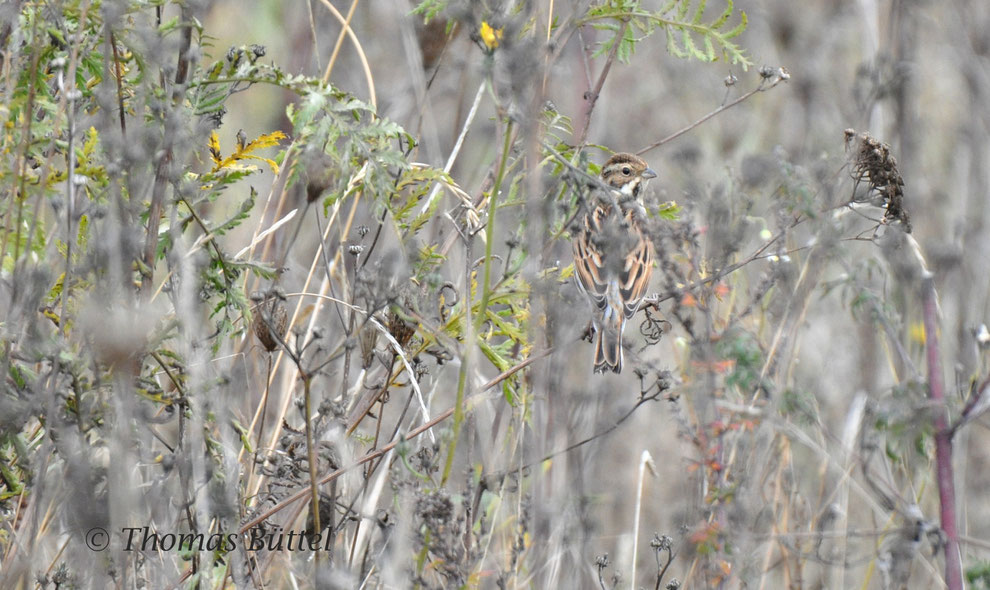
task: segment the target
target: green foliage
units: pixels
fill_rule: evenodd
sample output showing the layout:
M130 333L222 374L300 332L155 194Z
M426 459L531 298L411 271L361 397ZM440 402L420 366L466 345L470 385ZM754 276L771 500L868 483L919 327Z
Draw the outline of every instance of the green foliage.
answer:
M290 82L289 87L300 94L300 106L288 105L287 116L292 123L295 143L315 147L319 154L305 153L301 157L294 159L288 181L289 187L314 173L306 167L312 168L315 160L320 169L317 175L327 183L323 190L331 194L323 203L326 208L334 201L358 192L370 198L377 208L390 207L398 182L406 181L402 188L439 176L431 172L421 170L411 175L404 175L409 165L402 151L403 147L410 148L415 145L414 139L397 124L379 117L371 106L333 87L296 80Z
M969 583L972 590L990 590L990 562L986 561L982 561L969 567L965 572L966 580Z
M614 35L603 42L595 55L599 56L608 53L617 42L616 56L622 63L628 63L637 43L655 33L657 29L663 29L667 38L667 48L670 53L681 58L691 58L706 62L713 62L721 58L746 70L754 64L745 53L733 40L746 30L748 18L745 12L739 11L739 21L733 28L727 28L734 12L733 0L726 0L726 8L713 20L705 21L707 0L670 0L659 10L652 12L643 9L639 0L610 0L603 3L592 6L583 20L599 29L611 31Z
M434 18L447 7L448 1L446 0L422 0L412 11L412 13L423 16L424 22L428 22Z
M726 386L734 388L742 395L751 395L760 384L759 379L764 360L764 356L757 340L751 333L740 331L723 336L717 345L717 353L719 357L732 362L725 380Z

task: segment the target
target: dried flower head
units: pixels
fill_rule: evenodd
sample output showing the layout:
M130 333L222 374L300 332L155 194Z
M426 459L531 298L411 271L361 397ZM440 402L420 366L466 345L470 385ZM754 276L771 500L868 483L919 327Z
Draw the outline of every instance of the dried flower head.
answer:
M394 312L389 312L387 319L386 327L401 347L405 348L415 333L415 329L411 326L397 314Z
M853 178L858 182L867 182L870 190L882 197L885 208L884 222L887 223L893 220L902 222L905 232L911 233L911 225L909 216L904 206L903 179L899 172L896 160L891 153L889 145L876 139L867 133L856 134L852 129L846 129L845 134L847 150L853 151Z
M256 336L266 350L270 353L277 348L280 340L285 335L288 322L287 310L281 298L274 295L269 295L256 307L253 322L253 329Z

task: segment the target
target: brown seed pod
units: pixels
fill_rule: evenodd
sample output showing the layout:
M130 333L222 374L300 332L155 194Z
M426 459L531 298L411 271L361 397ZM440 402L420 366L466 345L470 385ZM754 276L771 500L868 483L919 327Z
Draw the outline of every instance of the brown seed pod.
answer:
M415 328L411 326L397 314L393 312L389 312L386 326L389 332L395 339L401 347L405 348L415 333Z
M362 367L367 370L372 364L374 357L374 352L378 337L378 330L369 322L361 329L359 340L361 351Z
M285 336L288 320L287 312L284 303L276 297L270 296L260 303L255 309L253 328L255 334L265 349L269 352L274 351L278 346L280 338Z

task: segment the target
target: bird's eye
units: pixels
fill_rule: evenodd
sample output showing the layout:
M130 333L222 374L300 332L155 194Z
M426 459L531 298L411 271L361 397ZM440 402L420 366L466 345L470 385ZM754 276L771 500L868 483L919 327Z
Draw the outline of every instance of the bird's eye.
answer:
M629 167L623 167L622 169L622 173L627 176L630 175L631 171Z

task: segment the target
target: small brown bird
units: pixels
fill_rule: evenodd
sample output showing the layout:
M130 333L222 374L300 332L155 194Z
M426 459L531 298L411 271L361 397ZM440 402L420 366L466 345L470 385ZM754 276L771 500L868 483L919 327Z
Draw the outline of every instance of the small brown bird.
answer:
M621 372L623 355L621 341L625 322L635 314L646 291L653 270L653 254L652 245L644 230L645 210L640 200L648 180L657 176L644 160L633 154L619 153L612 156L602 168L601 177L605 184L614 189L612 198L598 198L596 203L590 203L573 243L575 270L579 286L588 296L593 308L593 325L597 335L595 350L594 371L600 373L610 370L616 373Z

